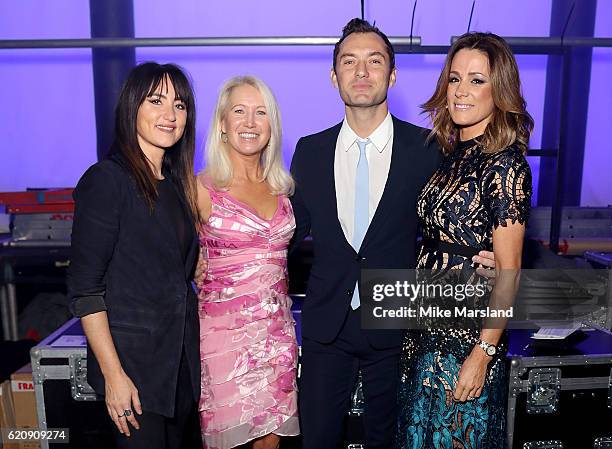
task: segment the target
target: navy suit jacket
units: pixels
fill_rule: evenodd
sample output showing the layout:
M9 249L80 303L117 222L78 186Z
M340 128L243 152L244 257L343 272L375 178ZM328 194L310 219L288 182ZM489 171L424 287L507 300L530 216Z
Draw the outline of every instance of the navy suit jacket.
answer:
M313 238L314 257L302 312L302 336L324 343L331 343L339 333L349 309L353 291L362 269L406 269L415 267L418 220L416 209L417 196L439 163L440 153L436 144L425 142L429 131L393 117L393 145L391 162L387 181L381 199L359 250L355 251L346 239L338 219L334 174L334 158L337 139L341 128L341 123L322 132L302 138L298 141L291 165L291 171L297 184L292 203L297 225L292 245L293 250L309 232ZM390 348L401 344L401 330L366 330L367 336L371 345L376 348Z
M183 260L174 226L167 215L156 208L152 214L139 191L121 156L115 155L108 160L101 161L90 168L79 181L74 194L76 205L72 236L72 257L67 280L73 315L80 316L99 310L106 310L113 341L123 368L138 389L143 409L170 417L174 415L179 366L184 345L192 383L193 400L198 401L200 392L199 323L197 311L197 298L191 285L198 249L195 227L191 222L190 248L187 259ZM88 382L98 394L104 394L105 386L101 368L88 345L87 372ZM187 208L183 195L177 187L177 193Z

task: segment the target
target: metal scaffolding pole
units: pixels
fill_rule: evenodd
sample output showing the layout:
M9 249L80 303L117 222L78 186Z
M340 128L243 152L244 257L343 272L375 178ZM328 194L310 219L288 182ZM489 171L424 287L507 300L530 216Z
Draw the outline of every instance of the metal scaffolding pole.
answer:
M333 37L227 37L173 38L104 38L82 39L48 39L26 40L0 40L0 49L22 49L83 48L126 47L166 47L177 46L181 47L192 46L214 47L221 46L330 46L335 45L339 38ZM559 51L564 47L612 47L612 38L568 37L562 39L558 37L503 37L512 48L535 54L541 53L546 54ZM389 37L390 41L396 49L408 53L442 53L448 51L449 46L421 46L422 39L418 36L411 37ZM450 41L453 42L458 38L454 35Z
M209 47L232 46L334 46L340 37L204 37L202 38L104 38L82 39L52 39L30 40L0 40L0 49L30 49L39 48L43 49L58 48L93 48L116 47L167 47L176 46L183 47L192 46ZM389 37L393 45L419 46L421 42L421 37Z
M612 38L584 37L562 37L502 37L511 47L539 47L543 48L550 47L612 47ZM453 44L459 37L457 36L452 36L451 41Z

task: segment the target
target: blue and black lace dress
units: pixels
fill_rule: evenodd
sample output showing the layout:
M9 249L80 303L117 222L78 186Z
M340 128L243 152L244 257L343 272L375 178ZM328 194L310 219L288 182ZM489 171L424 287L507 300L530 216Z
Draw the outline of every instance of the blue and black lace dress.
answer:
M480 328L467 329L434 329L408 331L404 341L400 367L399 412L397 448L404 449L502 449L505 444L505 415L508 384L505 357L506 342L503 336L498 345L500 354L489 363L485 384L480 398L462 403L453 401L452 392L456 384L461 366L479 339ZM518 148L512 146L496 153L485 153L474 140L459 143L456 149L447 156L421 192L418 202L418 213L422 222L424 242L418 257L418 268L432 270L436 273L456 274L465 279L475 272L470 256L483 249L492 250L492 233L494 228L506 225L507 221L525 223L529 215L531 195L531 173L525 158Z

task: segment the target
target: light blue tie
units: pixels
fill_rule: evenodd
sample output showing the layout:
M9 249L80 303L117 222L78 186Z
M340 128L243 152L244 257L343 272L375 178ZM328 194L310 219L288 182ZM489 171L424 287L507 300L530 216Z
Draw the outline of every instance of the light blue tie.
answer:
M367 231L369 224L369 176L368 163L365 152L366 147L370 142L370 138L365 141L356 140L360 153L356 171L355 184L355 200L354 231L352 245L355 251L359 252L360 247ZM360 307L359 287L358 289L359 282L356 284L351 302L351 308L355 310Z

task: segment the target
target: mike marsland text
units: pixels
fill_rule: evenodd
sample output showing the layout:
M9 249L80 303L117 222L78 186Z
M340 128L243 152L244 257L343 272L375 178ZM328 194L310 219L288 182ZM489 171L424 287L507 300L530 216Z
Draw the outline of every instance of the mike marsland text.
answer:
M376 318L466 318L513 318L514 313L513 306L506 309L493 309L489 308L475 309L466 306L449 308L442 308L438 306L416 307L403 306L395 308L387 308L378 306L373 308L373 316Z

